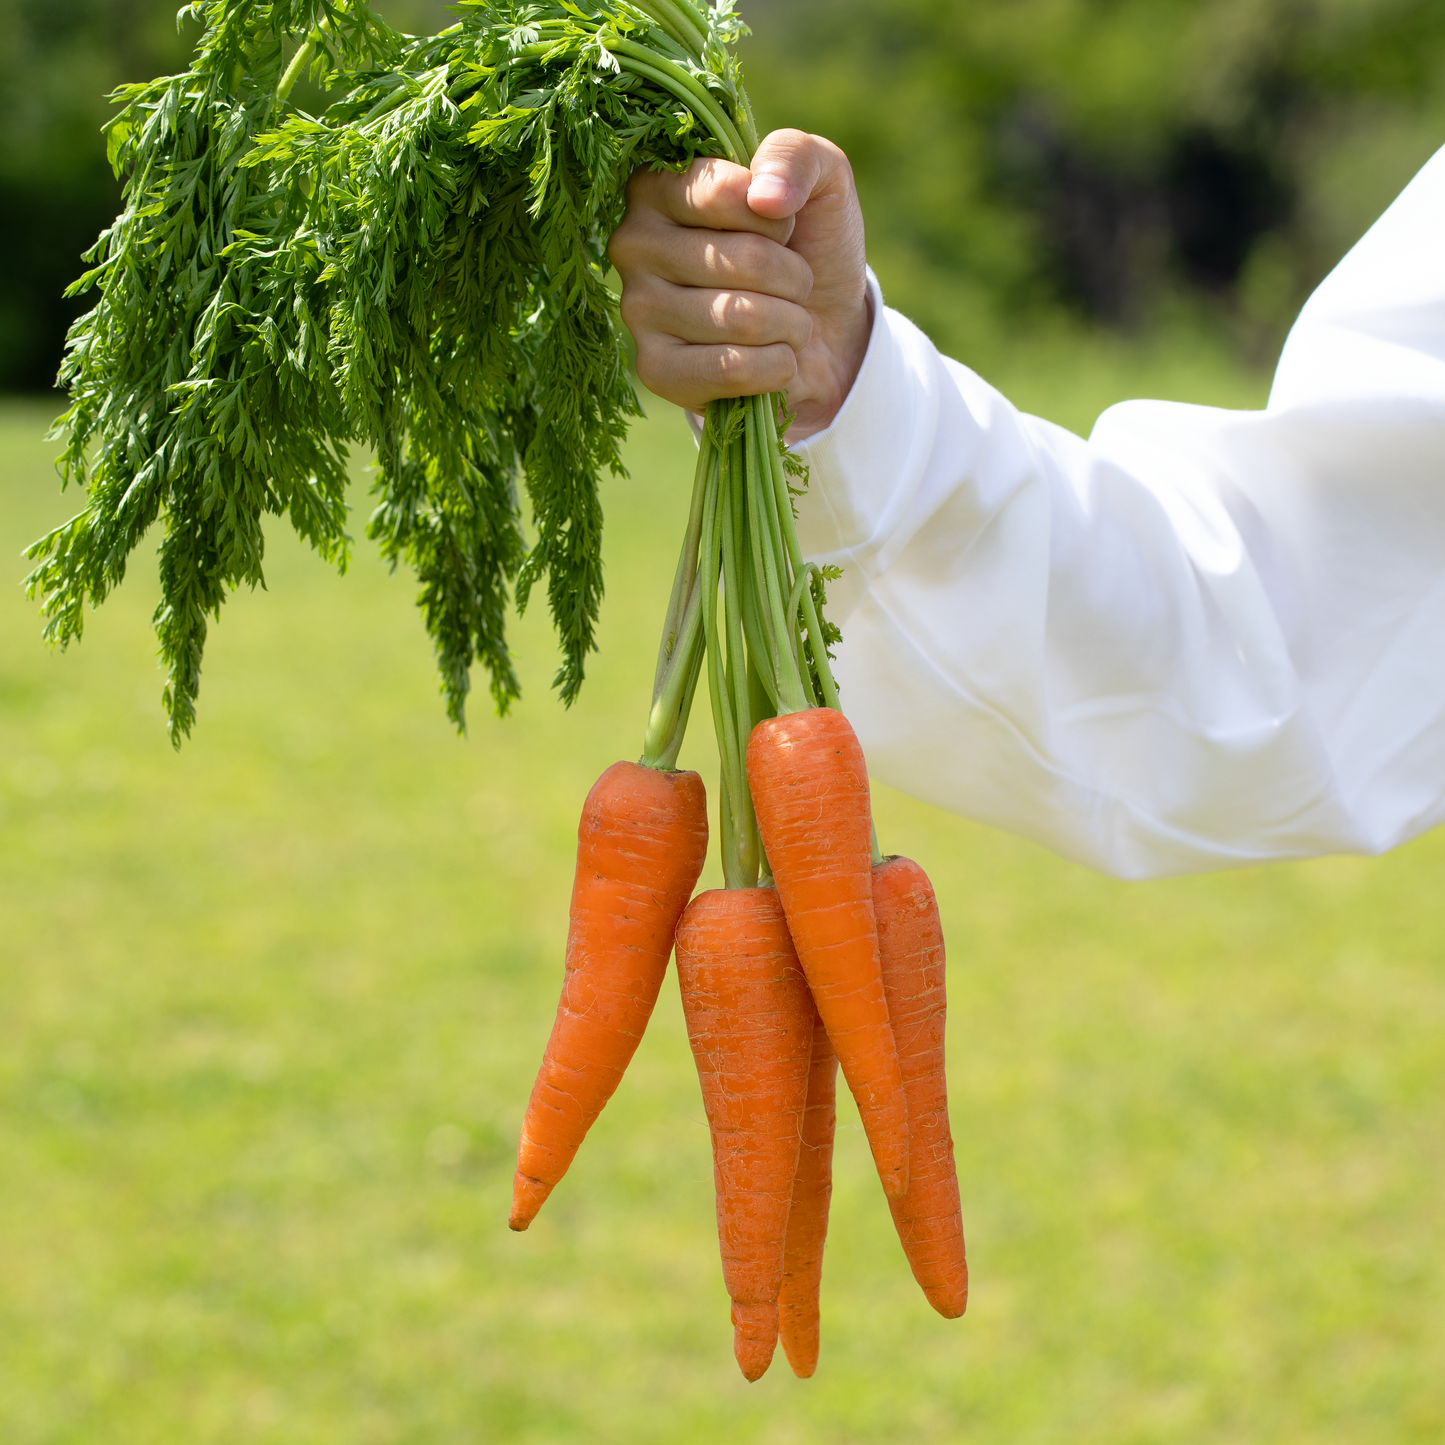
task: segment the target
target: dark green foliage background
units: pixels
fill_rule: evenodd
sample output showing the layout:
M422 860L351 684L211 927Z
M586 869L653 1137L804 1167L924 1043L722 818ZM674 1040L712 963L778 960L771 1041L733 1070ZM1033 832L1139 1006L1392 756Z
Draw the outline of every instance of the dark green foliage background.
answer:
M851 153L868 210L871 253L891 296L954 352L992 356L1018 326L1101 322L1132 331L1203 316L1257 356L1267 355L1302 297L1445 137L1445 7L1423 0L854 0L772 0L743 7L755 34L742 51L762 125L795 124L835 136ZM54 378L65 328L82 307L59 294L81 270L79 254L116 211L119 197L98 138L109 87L180 68L195 30L176 34L173 0L0 0L0 390L43 390ZM437 0L392 0L376 8L397 27L427 31L447 21Z
M1445 138L1445 7L1429 0L855 0L779 0L749 13L757 37L746 57L750 89L764 121L793 121L836 138L854 161L869 223L870 254L891 297L956 355L988 356L1019 320L1090 319L1133 331L1203 316L1262 361L1272 352L1304 297Z

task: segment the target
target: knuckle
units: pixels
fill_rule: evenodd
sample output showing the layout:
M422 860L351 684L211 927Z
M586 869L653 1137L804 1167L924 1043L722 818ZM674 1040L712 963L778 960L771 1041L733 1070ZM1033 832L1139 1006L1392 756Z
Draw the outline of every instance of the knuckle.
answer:
M667 364L666 349L645 337L637 341L637 370L639 378L647 388L657 394L661 394L671 378L672 368Z
M732 162L720 159L707 159L696 161L686 174L686 200L696 214L693 224L703 225L726 220L741 194L745 194L751 172Z
M668 174L656 171L649 166L643 165L634 170L625 189L629 214L638 207L655 206L664 184L670 179L676 179Z
M683 187L686 200L691 208L704 215L715 205L722 181L715 162L710 160L697 160L683 176Z
M715 349L710 361L708 381L718 389L717 394L721 396L743 394L738 388L746 386L746 379L749 368L747 355L741 347L724 346Z
M619 304L620 313L625 324L635 337L647 334L667 332L669 316L663 288L651 283L648 277L635 277L630 281L625 280Z
M715 349L708 368L707 381L717 396L747 395L780 389L788 385L797 373L796 358L791 348L778 344L764 347L722 346Z
M751 233L738 233L731 248L732 269L742 278L754 279L764 277L771 268L777 246L765 237Z
M759 391L775 391L787 388L795 379L798 370L796 354L791 347L784 345L769 347L756 383Z
M815 277L811 266L807 260L796 252L789 250L784 253L792 259L790 263L793 274L794 297L800 305L804 304L810 299L815 283Z
M807 147L815 138L808 133L794 127L784 127L772 131L767 138L768 142L777 147L792 150L798 150Z
M756 344L765 332L767 325L764 310L751 296L734 292L719 292L715 298L712 306L713 320L721 334L730 341L746 344Z
M608 242L607 253L612 264L624 277L632 267L636 252L636 226L629 215L613 233Z
M710 303L710 310L714 324L731 338L733 333L742 329L746 314L746 305L744 299L732 292L722 291L715 294Z

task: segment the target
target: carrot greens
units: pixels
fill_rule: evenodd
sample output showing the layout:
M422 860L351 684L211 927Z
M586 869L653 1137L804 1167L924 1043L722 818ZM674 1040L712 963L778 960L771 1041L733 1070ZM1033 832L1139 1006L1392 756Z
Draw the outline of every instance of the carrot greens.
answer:
M626 180L638 165L682 167L700 153L745 157L756 138L730 47L741 26L726 3L704 12L685 0L536 3L461 1L459 23L435 37L400 36L356 0L202 0L187 10L206 25L189 72L122 89L105 136L109 157L126 184L124 211L95 245L76 291L98 290L98 302L73 328L60 380L69 392L63 474L85 494L81 512L32 546L31 594L42 599L48 636L61 645L82 634L85 610L119 584L140 538L159 525L162 597L155 616L173 740L192 729L208 626L235 587L264 583L264 517L281 516L326 559L344 568L349 549L345 495L349 449L360 445L378 460L368 532L391 562L413 566L450 716L462 726L472 663L482 663L499 710L519 694L505 638L505 606L544 584L563 653L555 684L569 703L581 686L601 598L599 475L621 469L618 446L637 407L607 273L606 242L624 212ZM324 82L330 103L314 117L288 100L303 69ZM519 492L530 504L533 539L524 538Z

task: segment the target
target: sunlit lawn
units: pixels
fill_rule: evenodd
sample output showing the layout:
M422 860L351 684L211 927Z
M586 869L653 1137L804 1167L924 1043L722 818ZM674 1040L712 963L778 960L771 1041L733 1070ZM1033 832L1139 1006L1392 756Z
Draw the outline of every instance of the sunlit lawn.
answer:
M547 693L555 658L540 615L515 633L528 696L509 720L476 709L468 740L448 731L407 579L388 577L363 542L345 579L276 537L265 592L235 598L212 636L197 735L177 756L164 737L149 620L155 584L146 558L68 656L50 656L15 585L0 593L0 1434L3 1445L456 1442L973 1442L1129 1445L1133 1442L1435 1442L1445 1437L1445 917L1445 844L1430 837L1384 861L1332 860L1146 886L1117 884L881 788L876 806L885 846L924 861L937 883L950 943L950 1082L975 1292L963 1321L936 1318L910 1281L852 1115L842 1131L818 1377L798 1383L781 1360L752 1388L736 1372L716 1254L706 1130L672 983L624 1086L529 1234L505 1229L515 1133L556 999L578 804L604 765L638 752L655 639L686 498L689 437L661 407L632 443L633 479L610 483L604 644L581 702L568 714ZM1004 383L1031 404L1081 428L1114 396L1147 390L1239 404L1260 398L1260 382L1183 355L1023 355ZM64 514L40 438L49 408L14 403L0 412L0 554L13 581L22 544ZM712 772L702 710L684 760Z

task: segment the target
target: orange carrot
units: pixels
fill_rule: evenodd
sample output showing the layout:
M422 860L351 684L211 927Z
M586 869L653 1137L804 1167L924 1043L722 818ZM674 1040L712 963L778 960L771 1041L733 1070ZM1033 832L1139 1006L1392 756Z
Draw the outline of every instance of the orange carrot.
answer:
M935 895L923 869L909 859L893 856L873 869L873 897L881 952L883 980L907 1096L910 1126L909 1186L903 1197L888 1200L895 1226L916 1279L932 1306L947 1319L963 1315L967 1303L968 1277L957 1180L947 1108L944 1049L946 1003L944 944Z
M830 708L814 708L759 722L749 739L746 767L759 829L794 943L820 1013L858 1107L886 1195L898 1198L907 1187L908 1134L906 1101L884 993L872 900L870 807L866 766L854 732L842 714Z
M780 1338L793 1372L801 1379L813 1375L819 1351L819 1295L832 1185L832 1160L836 1119L835 1107L837 1058L815 1007L808 1090L798 1167L793 1183L785 1246L783 1281L779 1297Z
M760 1378L771 1362L777 1340L786 1230L808 1091L813 1009L777 897L770 887L706 891L690 903L677 930L678 974L687 1026L712 1136L718 1233L725 1282L731 1300L735 1358L749 1382Z
M527 1109L521 1133L509 1226L525 1230L570 1164L580 1144L618 1084L650 1018L673 945L677 922L702 869L707 843L706 799L702 782L695 772L667 772L621 761L607 769L589 793L580 819L563 987L553 1028Z

